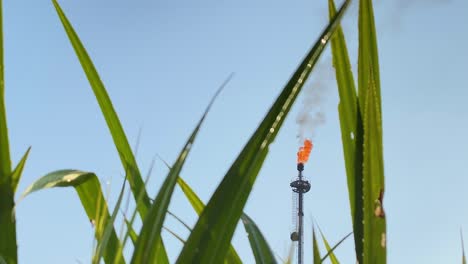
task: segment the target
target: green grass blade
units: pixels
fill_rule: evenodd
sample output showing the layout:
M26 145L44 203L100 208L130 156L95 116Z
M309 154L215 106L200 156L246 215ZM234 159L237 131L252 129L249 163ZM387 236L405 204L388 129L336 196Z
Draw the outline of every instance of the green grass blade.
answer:
M150 206L150 200L147 194L139 169L132 151L122 126L113 106L109 96L94 66L92 61L72 26L59 5L56 0L53 1L54 6L79 60L91 86L108 126L115 145L117 149L123 166L125 170L129 170L130 174L128 178L135 200L137 199L137 194L143 193L142 201L138 208L138 211L143 219L144 219Z
M315 228L313 228L312 236L313 238L313 263L316 264L320 264L321 262L320 252L318 246L318 244L315 233Z
M11 164L9 148L8 132L6 114L5 103L4 70L4 64L3 41L3 20L2 5L2 1L0 1L0 185L2 182L6 182L10 175L11 169ZM4 256L8 258L6 254Z
M182 190L187 198L198 215L200 215L206 206L191 188L183 179L179 177L177 181L177 182L179 186ZM241 259L232 245L230 245L224 261L226 262L224 263L230 263L234 264L238 263L242 263Z
M165 230L172 235L183 244L185 244L185 240L183 239L173 231L166 227L163 227L164 231Z
M318 228L326 249L327 250L327 254L323 257L322 258L320 262L321 263L329 256L332 264L339 264L339 262L334 253L323 233L319 226Z
M382 138L382 126L380 118L379 108L376 89L371 73L366 98L365 112L364 119L364 157L363 170L364 216L364 238L363 263L386 263L386 226L385 215L383 207L384 183L383 147Z
M336 77L340 101L338 107L340 121L342 141L345 163L347 177L348 191L353 225L356 254L358 257L358 262L362 263L363 220L362 183L362 163L363 159L362 154L363 134L362 119L357 97L356 92L356 88L344 35L340 26L331 41L333 64L336 71ZM335 15L336 11L333 0L329 0L329 11L330 19Z
M16 167L13 171L11 177L11 185L14 193L16 192L17 186L21 177L24 167L30 151L31 149L31 147L29 147Z
M102 259L104 252L109 242L111 234L114 229L114 223L121 206L121 204L124 194L126 182L126 179L124 179L118 199L113 212L109 221L106 223L104 231L101 240L99 240L96 249L96 251L93 257L92 263L95 264L99 264L101 259Z
M14 202L14 191L11 186L11 162L9 148L7 121L5 104L4 69L3 36L3 24L2 1L0 0L0 235L0 254L6 262L14 264L17 263L16 223L13 212Z
M203 122L215 100L218 95L231 79L233 75L231 74L220 87L215 94L208 105L204 113L179 155L175 163L170 170L162 186L155 199L147 217L144 220L142 228L138 238L132 258L132 263L160 263L159 252L161 248L159 241L161 241L161 231L169 205L177 180L178 176L181 171L198 133Z
M350 1L345 1L334 19L327 27L300 65L277 99L264 119L231 167L205 208L178 258L177 263L220 263L224 258L228 250L232 236L259 171L267 155L269 145L274 139L304 83L336 28Z
M110 217L107 205L101 190L101 186L97 177L94 173L86 172L75 170L60 170L47 174L39 179L27 188L20 198L21 200L32 193L41 190L54 187L74 187L77 192L79 197L88 217L95 227L95 236L98 241L100 241L104 233L104 229L109 222L111 217ZM112 228L109 240L103 252L105 263L113 263L114 257L118 251L119 243L115 230ZM121 261L116 263L125 263L121 257Z
M126 224L127 228L127 231L132 242L135 247L138 237L138 235L131 224L130 221L125 218L124 220Z
M322 234L322 236L326 245L327 253L326 255L322 257L321 262L325 261L327 257L331 256L330 257L332 263L339 263L337 259L334 255L333 251L343 242L350 236L352 235L352 232L351 232L344 237L337 243L332 247L330 249L330 246L323 236Z
M378 106L377 110L381 114L381 103L380 82L379 65L377 43L377 39L373 11L372 0L359 0L359 16L358 20L359 36L358 63L358 85L359 101L361 106L366 105L367 87L370 81L370 76L372 73L373 82L375 83L376 103Z
M166 212L170 215L185 227L187 230L192 231L192 228L180 218L170 211Z
M263 235L258 227L252 219L248 215L244 214L241 217L243 223L246 231L247 231L250 244L255 257L256 263L277 263L277 262L271 249Z
M136 245L136 240L137 242L138 236L136 232L135 232L133 228L133 224L136 218L137 212L138 204L142 202L142 198L144 194L143 192L138 194L138 196L136 200L136 205L137 205L133 211L130 218L126 223L127 227L125 235L124 236L122 240L121 238L122 243L119 248L118 254L116 254L114 263L115 262L116 263L121 260L119 259L122 257L122 253L124 249L129 237L130 237L134 246ZM149 180L152 173L154 166L155 159L153 159L145 178L144 185L145 185L145 187ZM170 262L166 254L164 257L164 261L162 261L162 263L166 263ZM124 214L124 220L127 220L125 216Z

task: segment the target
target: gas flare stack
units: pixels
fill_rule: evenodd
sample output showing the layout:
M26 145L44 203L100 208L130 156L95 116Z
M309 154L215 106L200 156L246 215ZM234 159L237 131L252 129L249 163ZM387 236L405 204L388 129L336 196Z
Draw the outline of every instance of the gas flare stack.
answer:
M303 247L303 232L304 234L303 225L303 217L304 215L303 210L304 204L303 199L303 195L309 191L311 187L311 185L307 179L302 175L304 168L304 163L307 162L310 153L312 149L312 144L310 140L306 140L303 147L300 148L298 154L298 164L297 162L298 177L292 180L290 187L292 188L293 202L293 230L291 234L291 240L296 244L295 247L297 251L297 264L303 264Z

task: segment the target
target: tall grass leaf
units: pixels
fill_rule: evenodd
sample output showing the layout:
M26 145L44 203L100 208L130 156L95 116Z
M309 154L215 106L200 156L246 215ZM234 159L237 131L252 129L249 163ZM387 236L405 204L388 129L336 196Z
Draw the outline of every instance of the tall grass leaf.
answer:
M135 246L138 238L138 235L131 224L130 221L125 218L124 217L125 224L126 222L127 230L129 231L127 231L129 235L134 246Z
M324 240L325 242L326 247L327 251L327 254L326 254L322 257L321 262L324 262L330 255L332 263L339 263L336 257L333 258L332 256L334 256L334 250L350 236L352 235L352 232L351 232L344 237L337 243L332 247L330 249L330 246L326 240ZM325 239L324 236L323 238ZM334 262L335 261L337 262Z
M319 249L318 244L315 233L315 228L312 229L313 245L313 263L316 264L320 264L321 262L320 252Z
M100 241L104 233L105 228L111 219L106 202L103 195L99 181L96 175L93 173L76 170L60 170L48 174L40 178L27 188L20 198L20 200L34 192L45 189L55 187L74 187L77 192L83 206L90 221L94 226L96 239ZM113 262L115 254L118 253L119 241L113 227L108 242L104 250L103 256L106 263L116 263ZM124 263L123 258L120 259L122 260L117 263Z
M269 146L273 141L303 85L307 79L319 57L339 23L350 1L345 1L334 19L326 28L318 40L306 56L280 94L264 119L261 123L225 176L203 211L178 258L177 263L191 263L195 262L209 264L214 263L218 264L223 260L228 250L231 239L256 178L267 155Z
M255 257L256 263L277 263L277 262L271 249L263 235L258 227L252 219L246 214L242 214L241 218L245 228L248 234L249 242Z
M186 182L180 177L179 177L177 181L178 184L194 209L198 215L200 215L206 206ZM230 245L224 261L226 262L224 263L235 264L242 263L241 259L232 245Z
M382 126L379 111L376 88L372 76L371 71L367 90L364 120L364 160L363 167L364 219L364 238L363 263L386 263L386 218L383 205L384 185L384 168L383 159Z
M106 248L113 230L114 230L114 223L121 206L121 204L124 194L126 182L126 179L124 179L118 199L110 219L106 224L104 230L103 234L101 238L98 242L92 261L93 264L99 264L103 256L104 250Z
M3 38L3 24L2 1L0 0L0 235L0 253L6 262L14 264L17 262L16 226L16 224L13 212L14 202L14 192L11 186L11 162L10 158L8 134L7 121L5 104L4 67Z
M4 258L0 255L0 264L8 264Z
M339 94L339 102L338 109L340 121L343 150L347 177L348 190L351 212L354 234L354 238L356 253L358 257L358 262L362 263L362 253L363 227L362 222L363 218L362 211L363 204L362 203L362 152L363 136L362 119L357 97L356 92L356 88L345 39L341 26L339 27L335 35L331 40L333 63L336 73L336 77ZM329 12L330 20L336 13L336 9L333 0L329 0Z
M370 80L370 75L372 74L373 82L375 83L376 97L375 98L379 113L381 113L381 101L380 84L379 63L378 56L377 39L374 18L372 0L359 0L359 8L358 25L359 37L358 60L358 87L359 101L361 106L364 106L366 103L367 87Z
M143 225L138 238L132 258L132 263L136 264L143 263L161 263L161 259L158 257L159 252L162 248L159 242L161 239L161 231L169 205L177 180L178 176L181 171L202 124L210 109L218 95L231 79L233 75L231 74L216 92L189 138L180 153L175 163L170 170L150 209L148 216L144 220Z
M143 193L142 201L137 208L143 220L144 219L150 206L150 200L147 194L138 166L120 121L116 113L109 96L95 68L91 59L75 31L59 5L56 0L52 0L58 15L66 32L86 75L97 100L107 124L120 157L123 166L125 170L129 170L130 174L128 178L135 200L136 200L139 193Z
M18 163L16 167L13 171L11 177L11 184L14 194L16 191L16 189L22 174L24 167L30 151L31 149L31 147L29 147L26 152L21 159L19 163Z
M11 164L9 148L8 132L7 123L5 104L5 100L4 71L4 64L3 41L3 20L2 5L2 1L0 1L0 185L4 182L6 182L10 175L11 169ZM7 255L4 256L8 259Z

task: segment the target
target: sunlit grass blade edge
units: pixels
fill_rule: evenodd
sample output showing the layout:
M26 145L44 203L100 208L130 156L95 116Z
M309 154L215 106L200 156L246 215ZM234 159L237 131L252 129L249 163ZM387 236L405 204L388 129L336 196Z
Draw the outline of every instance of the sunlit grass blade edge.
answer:
M87 172L76 170L59 170L50 173L38 179L25 190L20 199L21 200L32 193L44 189L56 187L74 187L77 192L82 204L91 223L95 229L95 236L98 241L100 241L103 235L104 229L109 222L110 218L107 203L102 193L101 186L97 177L94 173ZM119 246L119 241L113 226L108 243L104 250L103 256L106 263L113 263L114 258ZM118 263L124 263L123 261Z

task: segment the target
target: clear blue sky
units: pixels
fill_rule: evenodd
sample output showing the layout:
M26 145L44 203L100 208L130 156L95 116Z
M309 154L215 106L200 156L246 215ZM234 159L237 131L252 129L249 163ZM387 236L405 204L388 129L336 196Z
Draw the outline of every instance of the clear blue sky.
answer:
M145 171L156 153L172 163L215 90L231 71L235 77L218 99L209 115L183 171L182 175L206 202L229 167L327 21L325 1L205 1L199 4L188 1L63 1L61 4L91 56L106 86L131 142L135 142L141 126L143 131L137 160ZM468 61L467 2L462 0L398 1L375 4L381 72L386 186L385 205L387 217L388 263L458 263L461 258L459 228L468 229L468 177L467 160L468 108L467 75ZM17 162L29 145L32 151L18 189L22 191L37 178L53 170L71 168L96 172L104 183L111 182L111 204L115 202L123 171L109 133L92 92L50 1L4 1L4 19L6 98L13 163ZM23 200L17 208L19 256L21 263L88 263L92 250L93 231L73 188L40 191ZM311 249L311 222L314 217L333 244L350 231L351 226L337 109L338 97L335 85L332 81L322 106L326 116L326 123L316 130L315 147L305 171L313 186L306 198L306 248ZM299 97L271 149L245 209L261 228L273 250L284 257L288 250L291 221L291 192L288 181L296 175L295 160L298 143L295 137L298 130L295 120L301 105ZM356 1L343 22L355 66L357 45ZM191 225L195 223L195 214L181 192L176 190L170 208ZM232 242L246 264L254 261L243 227L239 227ZM154 197L167 172L161 162L157 162L149 188L150 195ZM336 252L343 263L354 263L352 240L348 240ZM164 236L171 259L175 258L182 245L166 232ZM166 225L184 236L188 233L169 217ZM330 56L328 49L322 58L325 65ZM305 259L310 262L312 253L309 249Z

